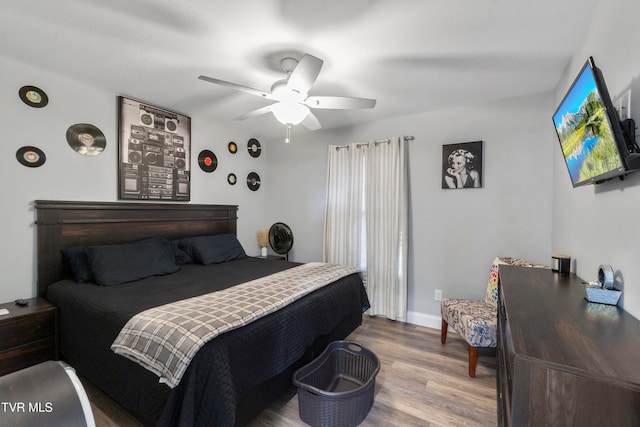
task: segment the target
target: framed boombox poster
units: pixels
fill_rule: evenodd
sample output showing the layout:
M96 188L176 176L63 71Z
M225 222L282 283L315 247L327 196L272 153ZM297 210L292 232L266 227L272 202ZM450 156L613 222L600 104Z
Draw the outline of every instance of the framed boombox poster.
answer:
M151 200L158 201L190 201L190 173L191 119L186 116L131 99L118 96L119 124L119 199Z

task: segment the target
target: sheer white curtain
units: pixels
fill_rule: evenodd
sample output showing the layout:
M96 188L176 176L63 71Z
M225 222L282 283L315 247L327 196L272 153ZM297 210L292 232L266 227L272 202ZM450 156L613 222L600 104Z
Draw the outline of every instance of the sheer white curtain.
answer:
M347 146L329 146L326 205L324 232L324 260L329 263L353 265L364 271L365 266L363 254L366 247L363 241L364 229L362 222L365 173L365 151L357 148L355 143Z
M408 190L405 145L404 137L394 137L389 140L329 147L329 157L324 242L324 258L326 262L359 266L365 273L367 290L371 304L370 315L379 315L395 320L406 321L407 289L407 194Z

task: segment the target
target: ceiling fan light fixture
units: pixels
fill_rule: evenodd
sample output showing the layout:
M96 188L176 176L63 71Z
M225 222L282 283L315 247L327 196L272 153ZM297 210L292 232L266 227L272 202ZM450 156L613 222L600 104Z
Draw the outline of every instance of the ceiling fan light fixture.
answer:
M279 122L286 125L296 125L303 121L310 111L310 110L307 106L293 102L277 102L271 106L271 111Z
M309 54L304 54L299 60L289 56L281 59L282 70L287 73L287 77L276 81L272 84L270 93L239 84L205 76L199 76L199 79L264 98L274 102L273 104L267 105L235 118L233 120L243 120L272 112L278 121L286 126L288 134L287 139L290 139L291 127L300 123L309 130L316 130L321 128L320 122L310 109L337 110L373 108L377 102L373 99L369 99L340 96L308 96L309 91L316 81L324 63L322 59Z

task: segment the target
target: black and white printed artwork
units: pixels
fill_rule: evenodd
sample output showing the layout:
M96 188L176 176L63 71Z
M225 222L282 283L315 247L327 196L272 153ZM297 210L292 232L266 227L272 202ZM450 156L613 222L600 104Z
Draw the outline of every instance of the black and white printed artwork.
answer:
M443 145L442 168L442 189L448 189L475 188L482 188L483 145L482 141L476 141L467 143L449 144Z
M118 97L119 109L119 199L129 199L165 201L190 201L190 152L191 118L186 116L141 102L123 97Z

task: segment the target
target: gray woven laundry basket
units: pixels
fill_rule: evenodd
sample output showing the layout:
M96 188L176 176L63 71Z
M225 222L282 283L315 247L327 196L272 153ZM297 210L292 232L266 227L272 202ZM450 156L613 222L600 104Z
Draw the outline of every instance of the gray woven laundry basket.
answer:
M306 423L314 427L337 427L356 426L364 420L373 404L375 384L375 378L380 369L380 363L378 358L373 352L354 342L344 341L335 341L330 344L321 355L310 363L296 371L293 377L293 382L298 389L299 409L300 418Z

